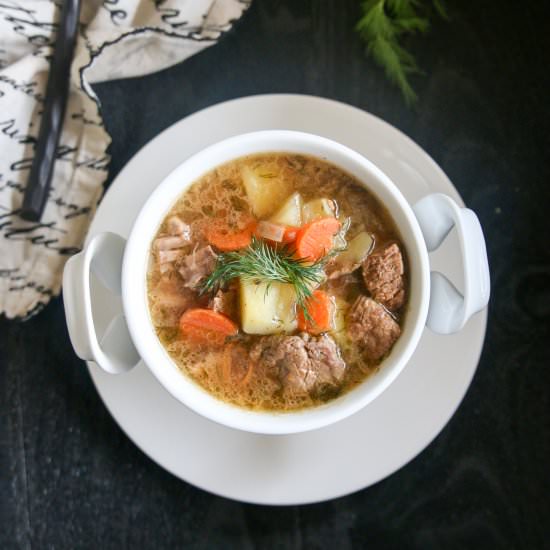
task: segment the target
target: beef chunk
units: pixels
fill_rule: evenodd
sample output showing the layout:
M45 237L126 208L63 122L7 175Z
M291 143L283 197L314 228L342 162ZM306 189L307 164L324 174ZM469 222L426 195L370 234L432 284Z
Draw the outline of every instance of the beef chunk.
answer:
M316 385L339 385L343 380L346 368L346 365L340 356L338 348L335 342L327 333L317 337L304 333L300 336L304 340L306 349L313 369L317 374Z
M212 309L217 312L223 313L232 319L236 319L238 315L238 290L236 286L231 286L226 290L218 290L214 296L210 299L209 306Z
M164 251L178 249L188 244L188 239L181 235L171 235L169 236L164 236L156 238L154 242L155 249L159 251Z
M203 278L210 274L214 270L217 256L209 245L196 249L184 258L180 266L178 271L184 281L184 286L191 288L195 288Z
M287 389L287 387L294 393L308 393L313 387L315 379L303 340L297 336L274 335L263 337L252 346L250 353L250 358L256 364L261 372L269 378L276 380Z
M160 272L164 274L171 270L174 262L178 261L184 252L183 249L189 242L189 234L180 233L178 234L173 234L157 237L154 242L154 247L157 252Z
M384 248L373 253L363 262L363 277L367 288L373 298L390 310L395 311L399 309L403 305L405 300L404 277L404 266L401 252L397 244L394 243Z
M152 302L151 309L156 326L163 327L177 327L181 316L185 310L192 306L195 302L195 297L192 291L184 287L181 281L173 277L163 276L150 292L150 297Z
M171 263L177 260L182 254L181 249L177 249L173 250L159 250L158 255L160 265L164 264Z
M276 335L263 337L254 344L250 352L250 358L258 367L259 371L273 380L277 380L285 393L298 395L317 392L329 386L336 388L342 381L345 373L346 365L340 356L337 346L332 338L326 334L316 337L305 334L297 336Z
M360 347L367 360L372 361L378 361L388 353L399 336L401 332L400 326L383 306L371 299L365 296L359 296L354 303L348 315L348 334L351 340Z
M179 235L183 237L187 241L189 241L191 237L191 230L190 226L182 221L179 217L174 215L170 217L167 221L167 226L168 232L172 235Z

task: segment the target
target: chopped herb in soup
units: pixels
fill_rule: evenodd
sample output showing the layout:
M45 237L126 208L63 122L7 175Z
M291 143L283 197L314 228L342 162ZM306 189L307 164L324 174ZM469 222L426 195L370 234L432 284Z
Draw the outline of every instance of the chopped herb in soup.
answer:
M281 153L245 156L223 165L204 175L184 192L165 217L152 244L148 284L148 296L151 318L161 343L181 371L219 399L248 409L288 411L322 404L352 389L377 369L400 336L408 295L406 254L394 222L382 204L363 185L341 169L318 158Z

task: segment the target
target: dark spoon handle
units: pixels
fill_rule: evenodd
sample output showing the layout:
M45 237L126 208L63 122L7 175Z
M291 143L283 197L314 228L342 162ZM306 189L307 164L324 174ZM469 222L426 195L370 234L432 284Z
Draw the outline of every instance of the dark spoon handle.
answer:
M20 216L24 219L30 221L39 221L41 217L48 197L51 179L64 118L70 85L70 72L76 41L79 20L80 0L64 0L59 22L57 38L47 84L43 113L34 157L28 182L25 191Z

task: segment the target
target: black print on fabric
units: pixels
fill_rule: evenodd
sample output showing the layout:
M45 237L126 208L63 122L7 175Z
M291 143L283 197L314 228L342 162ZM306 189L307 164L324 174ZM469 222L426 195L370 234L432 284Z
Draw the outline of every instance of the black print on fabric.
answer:
M20 91L24 94L36 100L37 102L42 103L44 100L44 96L40 92L36 92L35 89L38 85L38 82L34 81L28 82L18 82L14 79L6 75L0 75L0 83L5 83L15 90Z
M70 155L71 155L77 151L77 147L68 146L63 144L58 146L56 152L55 157L56 161L71 161ZM30 170L34 157L27 157L14 162L10 166L11 171Z
M161 14L161 20L165 23L169 25L173 28L183 27L189 24L187 20L177 20L180 16L181 12L179 9L173 8L165 8L161 5L165 4L165 0L155 0L155 7L158 13Z
M111 20L114 24L118 25L127 18L128 13L124 10L117 7L119 3L119 0L104 0L102 7L109 12Z
M14 32L25 37L30 43L37 47L48 46L53 46L55 39L55 32L58 27L57 23L49 21L42 21L37 18L36 11L19 3L7 0L0 0L0 13L6 22L10 23ZM37 31L44 31L41 33Z
M99 121L94 120L86 118L84 113L83 111L77 113L77 112L70 114L71 119L75 120L79 120L83 123L81 124L99 127L103 127L103 124Z
M16 125L16 120L13 118L11 118L6 120L0 121L0 132L5 135L14 140L18 143L23 144L36 144L36 137L28 134L23 133Z
M59 239L51 234L63 235L67 234L67 231L59 227L57 222L55 221L45 223L41 222L25 222L24 225L16 225L20 223L19 212L21 210L17 209L0 215L0 233L6 239L16 241L25 241L30 243L56 252L61 255L71 255L79 251L78 247L59 245ZM44 233L34 234L39 231Z
M41 222L26 222L19 217L21 196L25 189L37 141L36 134L40 126L41 105L44 101L44 79L31 73L10 72L10 64L18 60L0 35L0 157L2 144L11 152L0 160L0 243L5 244L2 254L9 260L0 265L0 281L4 290L17 293L9 301L12 305L19 300L19 293L24 299L26 311L11 310L11 314L24 320L39 312L60 287L59 276L66 258L80 250L79 245L96 204L102 185L97 185L97 192L84 199L77 189L75 194L67 181L53 182L47 203L54 206ZM107 47L124 47L124 41L129 38L140 39L145 45L149 37L161 35L173 39L201 43L207 46L214 43L231 29L233 21L225 20L212 21L207 12L195 25L186 14L193 0L187 0L174 7L163 0L103 0L96 4L104 25L111 32L109 41L99 40L85 24L80 30L80 43L87 50L86 60L77 67L82 102L75 108L69 108L66 115L72 134L79 138L68 143L61 142L56 151L56 160L65 163L59 177L83 178L104 183L110 159L105 147L89 153L79 150L84 134L106 136L99 102L85 76L85 71ZM0 0L0 21L13 43L23 48L22 54L33 58L38 67L43 67L43 60L51 58L58 26L56 22L62 2L28 2L24 0ZM150 3L152 8L147 26L133 28L128 16L135 9L137 2ZM51 281L28 269L36 257L51 264ZM250 4L250 0L214 0L210 4L226 2L232 12L241 4L243 13ZM94 101L96 111L83 101ZM11 264L12 246L16 266ZM19 106L24 112L18 113Z

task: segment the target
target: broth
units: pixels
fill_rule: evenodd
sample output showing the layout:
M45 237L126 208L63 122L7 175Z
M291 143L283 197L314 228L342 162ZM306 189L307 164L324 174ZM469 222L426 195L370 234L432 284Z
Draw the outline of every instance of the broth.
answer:
M235 405L255 410L291 411L324 403L352 389L377 369L398 338L404 319L409 290L406 252L395 224L385 207L353 177L332 164L314 157L283 153L270 153L242 157L220 166L202 176L185 191L168 212L160 226L152 246L148 282L148 296L151 318L160 342L181 371L217 398ZM251 234L256 233L255 242L262 240L275 250L282 250L285 245L267 240L256 232L266 230L299 235L283 249L299 251L298 243L305 242L305 231L324 218L335 226L334 218L338 221L339 231L332 238L333 247L321 260L327 276L316 289L329 306L330 322L323 331L319 321L308 321L299 305L293 302L271 333L251 334L242 329L253 326L254 314L260 315L278 287L272 285L263 299L247 310L247 293L254 292L262 282L246 282L244 277L228 280L216 297L199 291L227 252L218 248L213 242L225 248L252 227ZM198 340L196 326L182 323L184 312L219 308L218 311L238 328L238 332L225 335L222 341L208 326ZM298 195L302 205L289 212L303 221L299 228L275 221L282 206ZM343 240L347 243L350 253L337 252ZM310 301L307 310L321 307L321 302ZM219 226L224 227L220 237L211 232ZM366 256L354 255L351 243ZM239 255L248 248L242 247L230 253ZM191 285L191 279L200 276L200 282ZM362 261L347 264L348 257ZM280 286L282 292L288 290L289 284ZM212 313L204 318L217 320Z

